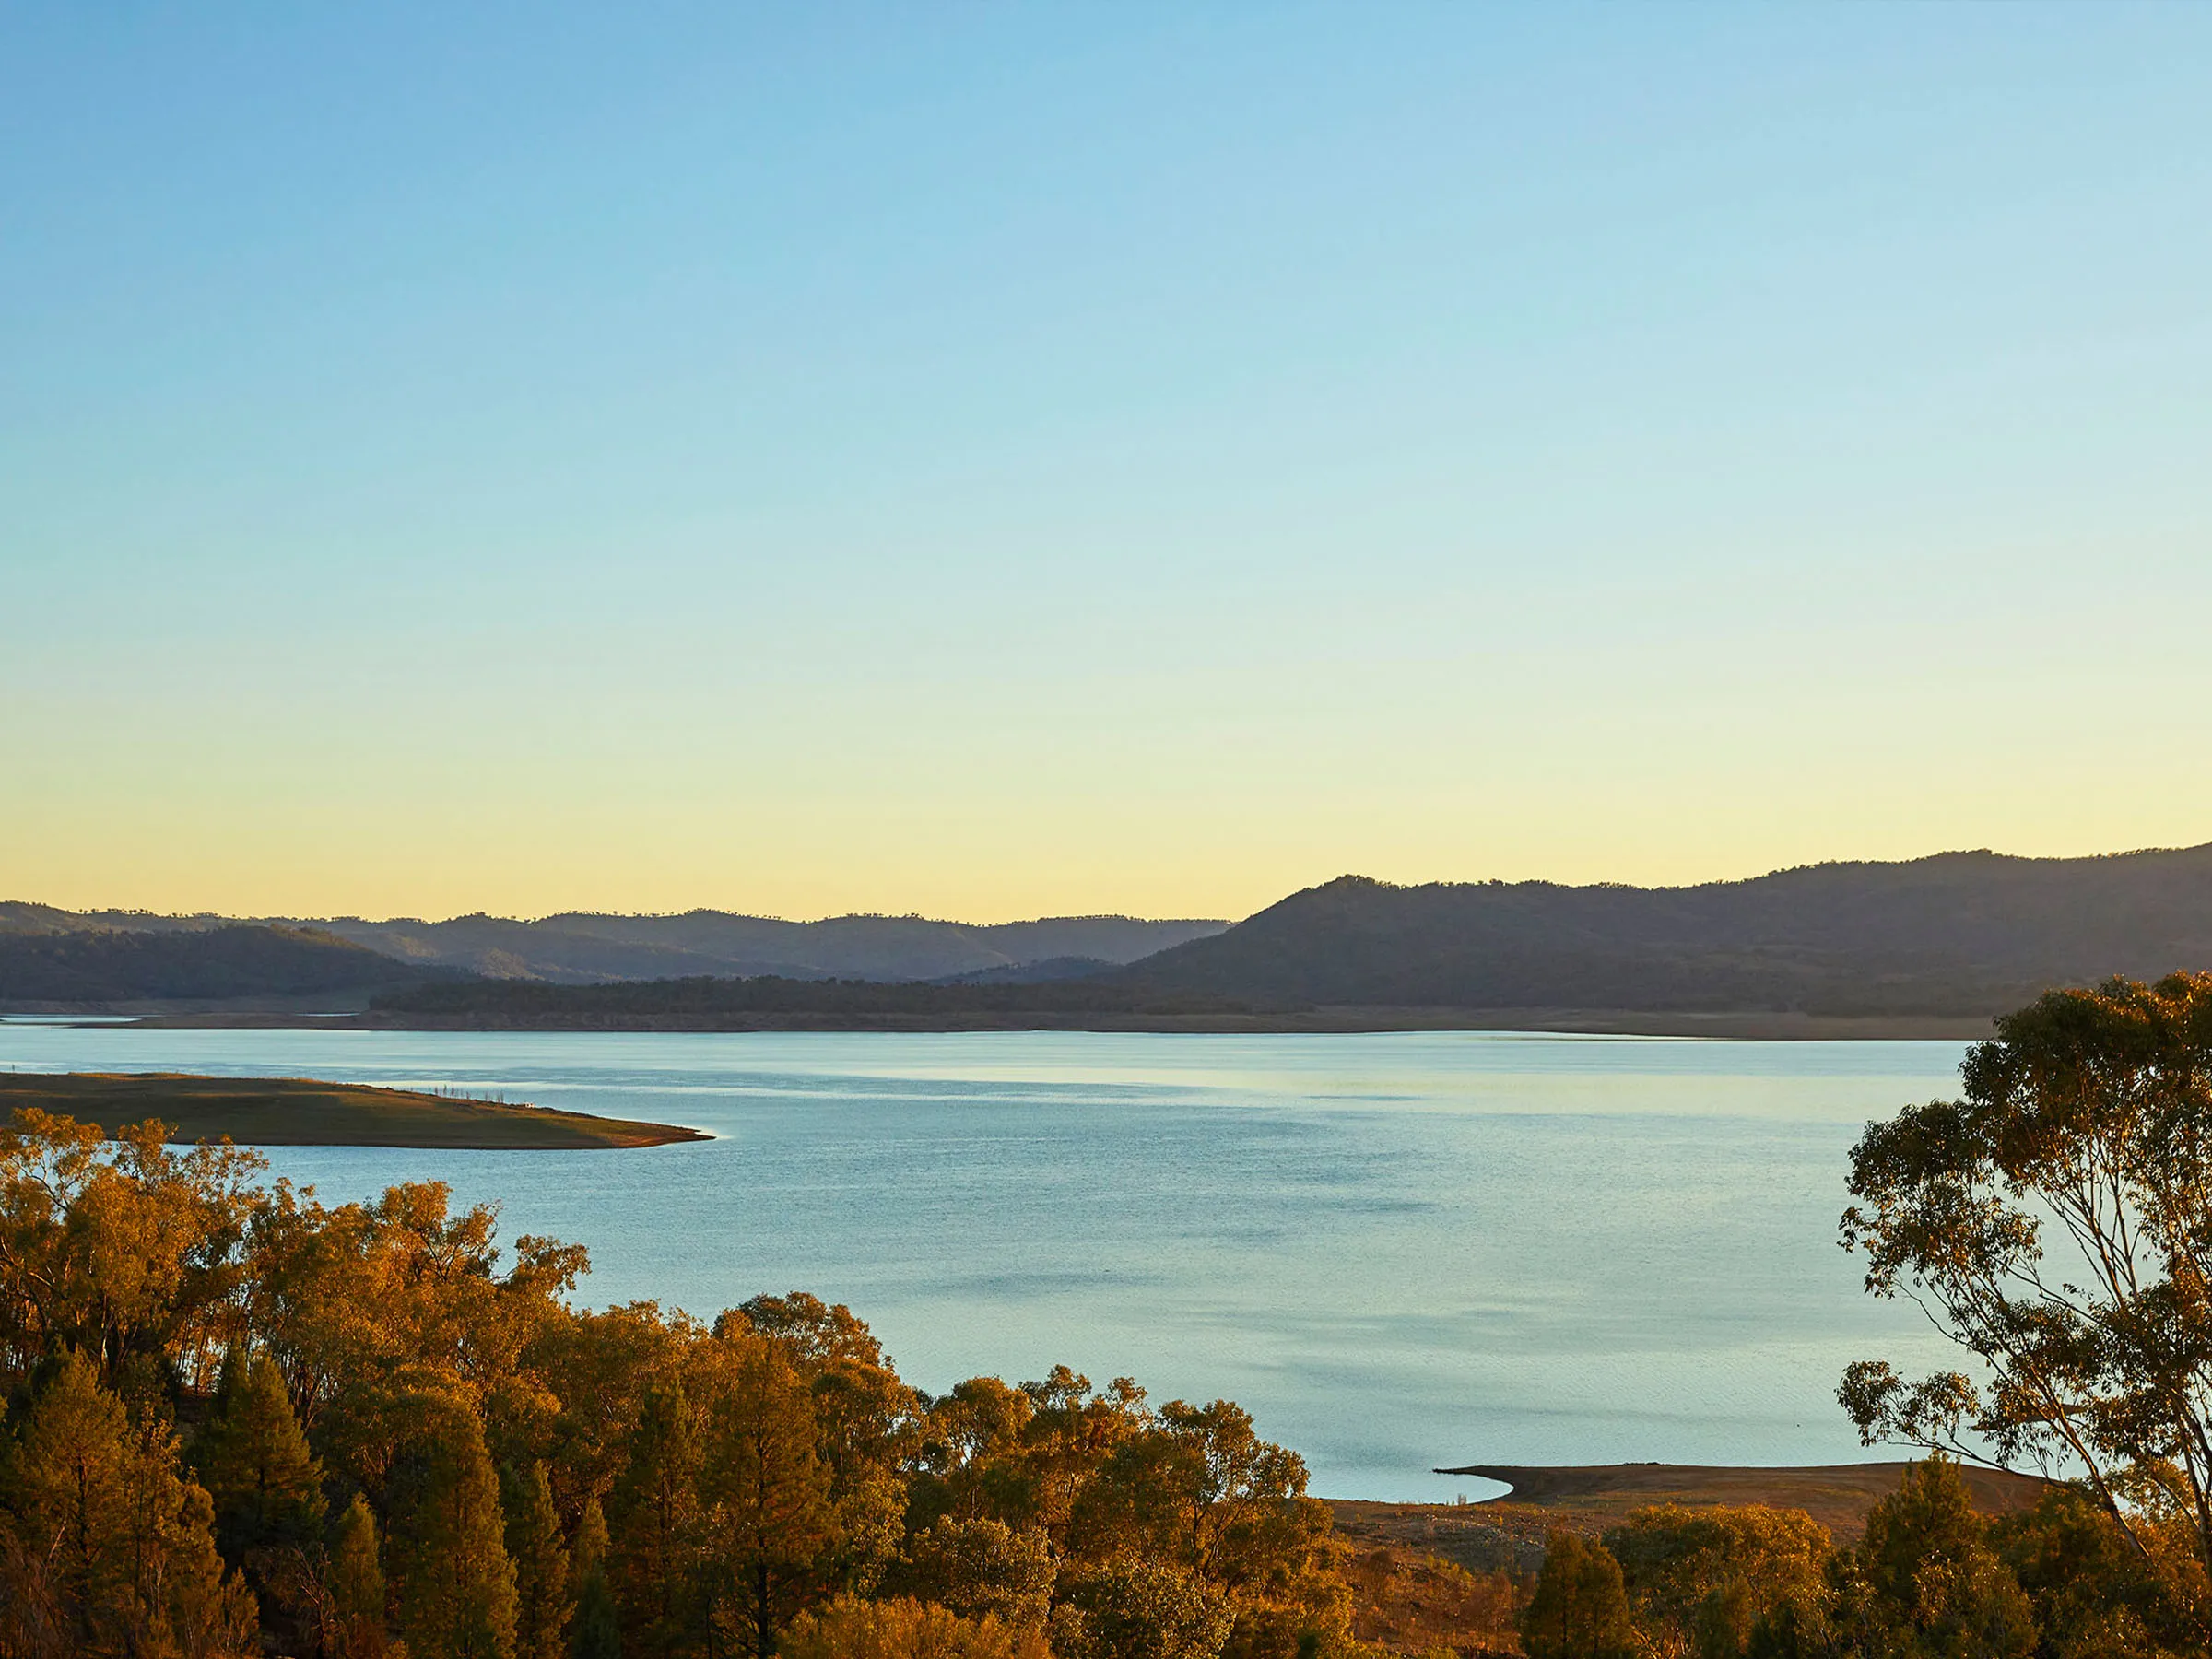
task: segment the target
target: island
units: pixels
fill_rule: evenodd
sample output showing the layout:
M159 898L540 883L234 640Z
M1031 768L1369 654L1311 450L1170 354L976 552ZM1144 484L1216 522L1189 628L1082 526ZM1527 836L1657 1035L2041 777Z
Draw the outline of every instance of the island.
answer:
M0 1118L29 1108L93 1124L112 1135L122 1125L157 1119L168 1127L168 1141L183 1144L221 1139L254 1146L329 1146L494 1150L564 1150L634 1148L712 1138L689 1127L602 1117L501 1101L304 1078L225 1077L173 1073L0 1074Z

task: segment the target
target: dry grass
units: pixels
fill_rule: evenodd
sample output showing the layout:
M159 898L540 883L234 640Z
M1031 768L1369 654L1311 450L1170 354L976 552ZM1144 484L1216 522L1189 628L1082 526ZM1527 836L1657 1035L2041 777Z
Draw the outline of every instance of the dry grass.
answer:
M1555 1525L1588 1518L1602 1529L1634 1509L1663 1502L1697 1506L1753 1504L1805 1511L1844 1543L1858 1539L1874 1503L1900 1489L1906 1464L1890 1462L1792 1467L1686 1465L1654 1464L1573 1466L1471 1465L1444 1472L1503 1481L1513 1488L1506 1500L1469 1507L1475 1512L1509 1509L1558 1517ZM2045 1485L2032 1477L1970 1467L1962 1471L1978 1509L1993 1516L2031 1509Z
M1355 1631L1363 1639L1402 1653L1430 1653L1448 1649L1465 1658L1519 1652L1517 1630L1550 1534L1563 1529L1594 1538L1640 1507L1670 1502L1692 1506L1761 1504L1806 1511L1844 1544L1861 1537L1872 1504L1898 1489L1905 1465L1890 1462L1819 1467L1769 1468L1652 1465L1541 1467L1494 1465L1452 1471L1506 1481L1515 1488L1508 1498L1479 1503L1426 1504L1331 1500L1346 1572L1355 1588ZM1979 1509L1997 1515L2033 1507L2043 1483L2028 1477L1970 1469L1965 1473Z
M1534 1589L1534 1574L1504 1569L1475 1571L1434 1553L1396 1545L1368 1546L1347 1542L1340 1569L1353 1592L1353 1630L1360 1640L1404 1653L1460 1655L1464 1659L1519 1653L1518 1620Z
M242 1146L347 1146L464 1149L580 1149L640 1147L709 1137L686 1127L599 1117L515 1104L308 1079L213 1077L171 1073L37 1075L0 1073L0 1113L29 1107L95 1124L112 1135L120 1125L158 1119L170 1127L169 1141L186 1144L226 1137Z

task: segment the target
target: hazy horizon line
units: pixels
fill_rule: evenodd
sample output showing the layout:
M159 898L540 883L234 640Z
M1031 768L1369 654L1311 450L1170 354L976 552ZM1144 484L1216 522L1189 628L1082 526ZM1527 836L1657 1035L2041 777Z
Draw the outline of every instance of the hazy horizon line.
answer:
M2212 841L2177 845L2160 844L2080 854L2013 853L1986 847L1945 849L1902 858L1831 858L1775 865L1749 876L1714 877L1698 881L1645 883L1603 879L1578 882L1544 877L1480 877L1394 881L1351 871L1290 889L1243 916L1146 915L1125 911L1067 912L982 921L909 911L854 910L798 918L701 904L680 910L637 910L571 907L527 915L502 915L480 909L437 917L402 913L375 917L355 912L252 914L217 910L160 910L145 906L91 906L77 908L29 899L0 899L0 907L21 906L83 917L143 916L170 921L222 921L251 924L359 924L382 926L410 923L431 927L477 919L534 926L569 917L641 922L706 915L807 928L842 921L895 921L986 930L1062 922L1123 921L1153 924L1219 924L1230 927L1291 897L1349 879L1401 889L1435 886L1499 886L1630 889L1661 892L1743 884L1807 870L1861 866L1906 866L1947 858L1982 856L2020 863L2082 863L2212 851Z

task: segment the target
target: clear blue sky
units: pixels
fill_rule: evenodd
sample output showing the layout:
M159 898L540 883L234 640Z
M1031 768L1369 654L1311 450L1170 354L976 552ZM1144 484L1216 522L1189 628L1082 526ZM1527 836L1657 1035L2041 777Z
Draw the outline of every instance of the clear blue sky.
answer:
M806 915L865 907L989 918L1070 911L1237 914L1334 874L1674 881L1967 844L2063 853L2212 839L2212 6L2082 6L373 7L133 5L0 9L0 898L306 913L722 906Z

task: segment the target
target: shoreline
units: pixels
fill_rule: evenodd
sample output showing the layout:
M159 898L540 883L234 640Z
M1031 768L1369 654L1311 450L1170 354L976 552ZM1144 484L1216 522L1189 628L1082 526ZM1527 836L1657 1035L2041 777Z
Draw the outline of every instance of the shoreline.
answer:
M175 1146L225 1139L242 1147L351 1147L410 1149L524 1151L625 1150L713 1139L713 1135L687 1126L599 1116L508 1101L307 1078L231 1077L169 1072L11 1073L0 1074L0 1124L20 1109L32 1109L97 1128L111 1138L123 1127L158 1119Z
M784 1013L726 1016L638 1015L598 1018L406 1015L371 1010L319 1015L289 1009L210 1008L168 1011L129 1007L41 1012L41 1020L65 1024L72 1015L112 1030L167 1029L681 1033L820 1032L938 1033L1047 1031L1215 1035L1343 1035L1428 1031L1465 1031L1712 1041L1976 1041L1992 1035L1990 1015L1829 1015L1755 1010L1712 1013L1593 1009L1326 1006L1282 1014L1069 1014L876 1015Z

